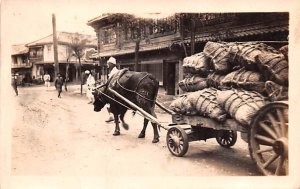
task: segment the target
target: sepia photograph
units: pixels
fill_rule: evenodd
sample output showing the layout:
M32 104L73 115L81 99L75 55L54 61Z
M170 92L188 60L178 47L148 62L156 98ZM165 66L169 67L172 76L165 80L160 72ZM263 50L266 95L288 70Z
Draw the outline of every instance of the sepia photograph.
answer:
M0 118L1 170L0 189L35 188L173 188L246 188L299 189L300 152L298 98L300 94L298 70L299 53L300 4L294 0L289 3L279 0L272 3L267 1L253 1L246 3L235 1L214 1L210 2L202 1L131 1L63 0L59 1L15 0L1 0L1 101Z

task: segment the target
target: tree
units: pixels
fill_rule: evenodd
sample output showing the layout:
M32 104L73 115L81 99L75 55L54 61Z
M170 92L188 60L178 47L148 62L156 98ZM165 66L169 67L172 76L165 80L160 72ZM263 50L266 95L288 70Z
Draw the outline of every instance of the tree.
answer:
M81 94L82 96L82 89L83 81L81 69L81 58L82 58L84 54L84 50L86 47L88 40L84 38L83 37L83 36L77 33L71 36L71 39L69 45L68 43L69 51L70 53L71 51L78 60L79 64L79 69L81 88L80 87Z

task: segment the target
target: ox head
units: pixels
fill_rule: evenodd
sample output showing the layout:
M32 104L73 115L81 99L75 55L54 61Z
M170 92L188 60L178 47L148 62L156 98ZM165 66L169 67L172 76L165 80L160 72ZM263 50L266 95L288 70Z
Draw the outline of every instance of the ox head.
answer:
M102 85L104 86L97 87L93 89L92 94L94 95L94 99L95 99L93 104L94 106L94 111L97 112L101 111L101 110L106 104L107 103L105 99L104 92L105 89L103 88L106 86Z

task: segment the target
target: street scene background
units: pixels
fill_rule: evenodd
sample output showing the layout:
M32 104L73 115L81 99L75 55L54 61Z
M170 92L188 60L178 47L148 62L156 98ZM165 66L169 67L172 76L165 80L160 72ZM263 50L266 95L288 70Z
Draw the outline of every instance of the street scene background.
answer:
M229 188L252 188L260 185L259 180L262 184L262 188L272 184L272 188L297 187L297 183L293 183L298 174L298 170L299 140L295 137L291 141L294 155L291 159L292 168L290 177L272 179L268 178L264 179L258 178L261 174L257 169L249 154L248 145L239 136L236 145L229 149L222 148L214 139L192 142L186 155L180 158L173 156L169 151L166 145L166 130L160 129L160 142L156 144L150 143L153 136L152 127L149 123L145 139L136 138L142 128L142 117L138 115L132 116L131 110L127 112L125 119L130 127L127 132L121 127L121 135L116 137L112 135L114 128L114 123L105 123L108 115L105 109L100 112L93 112L93 105L89 104L85 94L80 95L80 86L76 83L71 83L68 87L69 91L62 91L62 98L57 98L57 93L52 83L49 91L43 85L37 86L19 87L19 96L15 96L10 85L10 45L14 43L21 43L45 36L42 31L45 30L46 35L52 32L50 18L48 25L27 23L27 26L36 27L30 37L20 30L20 26L9 26L10 30L6 30L1 27L1 135L1 144L8 153L2 154L1 157L6 160L2 167L9 176L3 177L6 181L12 179L10 186L21 189L22 183L35 183L32 179L40 180L39 185L47 186L47 178L56 178L63 180L69 177L76 178L83 177L87 178L83 185L75 184L79 180L73 179L56 183L54 188L72 187L85 188L94 184L106 188L122 188L128 186L135 188L177 188L197 188L203 186L208 188L214 185ZM73 12L76 16L72 16L73 20L81 20L81 15L86 15L85 24L88 19L100 14L96 11L88 11L96 8L94 0L87 2L88 6L82 6L83 2L79 1L75 8L67 5L70 1L62 1L66 8L65 12ZM27 10L28 5L18 6L18 10L10 9L1 14L1 21L7 26L14 22L20 22L20 18L24 17L24 20L30 20L26 16L32 9ZM290 69L292 91L290 91L290 111L297 112L299 90L297 90L297 69ZM42 7L37 11L48 13L48 18L56 7L60 7L59 3L49 3L49 7L43 6L35 1L29 1L37 7ZM291 52L291 61L295 60L297 46L294 42L299 41L292 28L290 38L291 43L294 48ZM161 91L158 99L168 106L174 98ZM171 122L171 117L156 107L157 117L167 123ZM291 4L287 9L292 9L292 22L296 21L293 16L299 18ZM80 28L78 32L89 34L95 33L90 27L89 31ZM68 19L66 15L57 13L57 17ZM2 21L3 15L13 19ZM290 123L297 123L298 119L290 114L294 120ZM85 7L83 12L77 11L80 6ZM111 4L101 9L110 10ZM62 25L69 25L69 21L63 21ZM118 6L116 12L122 10L122 6ZM8 36L5 40L3 36L4 32ZM12 3L8 8L17 5ZM127 9L133 9L124 4ZM10 17L15 13L17 17ZM296 133L291 130L292 136ZM279 185L284 182L286 186ZM175 5L169 5L174 9ZM214 7L211 11L217 11ZM280 7L272 10L280 10ZM125 185L119 184L118 180ZM4 66L5 61L9 63ZM18 39L13 38L18 35ZM7 45L3 47L3 42ZM288 183L289 178L292 182ZM1 11L5 8L1 7ZM23 13L22 9L26 9Z

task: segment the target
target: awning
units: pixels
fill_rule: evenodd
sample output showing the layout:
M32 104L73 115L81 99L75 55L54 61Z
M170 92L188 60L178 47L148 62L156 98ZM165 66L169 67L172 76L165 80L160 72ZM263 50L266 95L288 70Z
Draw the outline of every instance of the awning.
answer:
M115 56L129 54L135 53L135 48L130 48L126 49L115 49L107 51L99 52L101 53L96 53L91 55L90 58L97 58L102 57ZM162 49L167 48L169 48L171 42L169 43L165 43L153 45L141 46L139 50L139 52L144 52L149 51Z
M229 36L226 36L226 31L219 30L207 31L204 32L195 36L195 42L201 42L214 41L219 40L220 35L221 35L222 38L222 34L226 39L234 39L234 38L250 36L257 35L261 35L271 33L280 32L284 32L289 31L288 25L284 23L276 23L276 26L275 24L269 25L262 25L258 24L256 25L238 26L231 28L229 28L231 33ZM184 43L190 43L190 37L184 40ZM175 44L179 44L183 43L179 40L175 42L173 43ZM219 36L213 34L217 32L220 34Z

